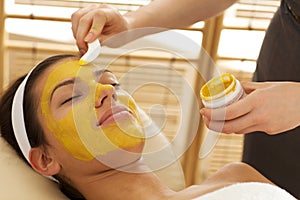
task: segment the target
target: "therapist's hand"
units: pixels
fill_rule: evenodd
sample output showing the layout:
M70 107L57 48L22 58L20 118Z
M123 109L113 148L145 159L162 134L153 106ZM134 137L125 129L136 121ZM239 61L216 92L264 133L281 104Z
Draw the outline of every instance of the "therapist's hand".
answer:
M294 128L300 125L300 83L292 82L263 82L259 83L251 82L246 82L242 84L247 96L239 101L224 108L212 109L203 108L200 111L203 117L205 123L209 129L225 133L233 133L244 134L256 131L266 132L268 134L277 134Z
M111 6L104 4L99 5L93 5L80 9L74 13L73 13L71 18L73 35L76 40L76 43L81 54L83 55L87 50L87 43L94 41L95 39L99 39L102 41L110 37L115 34L128 30L128 23L125 17L122 16L117 9Z

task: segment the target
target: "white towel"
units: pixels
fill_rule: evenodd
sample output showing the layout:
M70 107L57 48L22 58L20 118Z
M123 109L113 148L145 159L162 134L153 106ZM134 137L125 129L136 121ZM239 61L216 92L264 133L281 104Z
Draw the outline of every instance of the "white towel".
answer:
M296 198L294 197L286 191L276 186L264 183L250 182L246 183L240 183L234 184L204 195L196 198L194 200L229 200L296 200Z

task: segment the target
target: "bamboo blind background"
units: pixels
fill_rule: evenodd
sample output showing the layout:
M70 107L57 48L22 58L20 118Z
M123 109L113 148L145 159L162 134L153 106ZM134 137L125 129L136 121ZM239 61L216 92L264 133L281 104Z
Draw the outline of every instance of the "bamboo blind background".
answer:
M227 56L221 55L219 51L219 44L222 43L222 34L224 30L258 32L256 31L264 32L268 25L269 21L279 5L280 0L241 0L231 8L231 14L226 12L225 14L212 19L204 23L198 23L187 29L191 31L198 31L203 33L202 42L203 46L211 56L220 70L226 71L232 73L240 80L250 80L252 76L252 72L245 71L241 68L233 68L232 66L255 65L255 58L251 57ZM53 41L5 33L1 31L4 44L0 43L0 48L3 49L3 55L4 59L0 58L3 66L0 72L1 88L12 80L26 72L37 62L53 54L68 53L76 53L76 48L74 44ZM205 178L209 176L225 164L234 161L240 161L243 142L243 136L239 135L223 135L221 134L215 147L209 155L203 159L198 159L199 146L206 130L200 126L196 140L198 139L182 160L187 181L187 185L201 183ZM164 131L167 137L172 140L180 123L180 109L178 109L179 103L171 92L165 88L150 85L139 89L134 95L135 98L141 107L147 111L151 111L152 105L156 102L163 103L165 110L164 114L153 112L151 116L155 120L159 121L164 118L168 119L164 125ZM195 91L199 91L201 84L194 73L184 61L167 56L163 58L152 55L147 56L140 56L122 57L117 61L112 66L116 75L120 78L125 73L141 63L153 62L153 58L167 66L170 65L183 76L189 78L194 86ZM147 4L148 0L109 1L83 0L79 1L73 0L15 0L16 3L23 5L28 6L29 10L36 5L42 5L51 7L58 6L62 6L68 8L76 8L85 6L91 3L100 2L110 4L125 12L137 9L139 6ZM64 16L56 17L60 13L56 13L52 16L46 16L35 14L33 10L32 13L7 13L3 12L0 19L3 21L10 18L17 19L25 19L68 22L70 19ZM172 81L174 89L180 90L181 85L180 80L170 72L170 68L161 68L157 67L152 69L149 75ZM131 84L139 84L139 78L148 78L141 71L134 73L129 85L123 82L123 86L127 87ZM227 18L234 18L233 23L226 23ZM4 7L0 8L4 11Z

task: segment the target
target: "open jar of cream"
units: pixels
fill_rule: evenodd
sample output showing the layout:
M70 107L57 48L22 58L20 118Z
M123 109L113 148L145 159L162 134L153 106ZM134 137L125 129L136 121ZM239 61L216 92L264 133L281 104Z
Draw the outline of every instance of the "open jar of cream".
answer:
M241 99L245 94L243 89L240 83L232 74L226 73L212 79L209 81L201 88L200 93L201 98L204 106L208 108L217 108L226 106Z

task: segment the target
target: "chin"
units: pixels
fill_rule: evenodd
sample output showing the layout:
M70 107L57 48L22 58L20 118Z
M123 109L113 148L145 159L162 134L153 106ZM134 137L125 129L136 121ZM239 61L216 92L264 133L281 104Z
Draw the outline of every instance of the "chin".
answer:
M126 166L136 162L140 160L142 156L142 151L144 146L144 142L142 142L132 147L120 148L116 149L111 151L104 155L100 155L96 156L96 159L105 165L112 169L118 169Z

